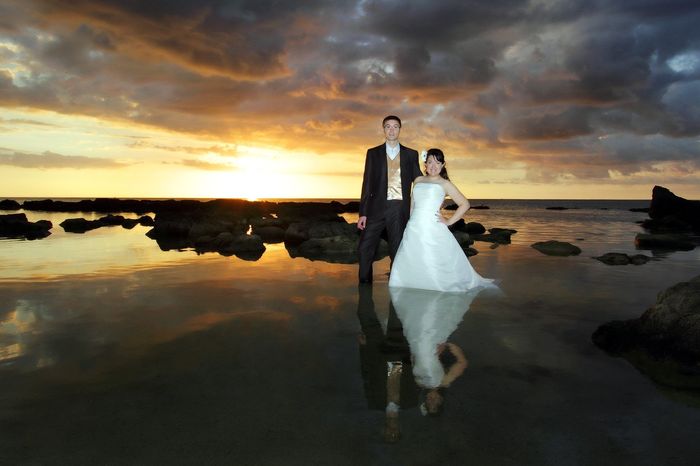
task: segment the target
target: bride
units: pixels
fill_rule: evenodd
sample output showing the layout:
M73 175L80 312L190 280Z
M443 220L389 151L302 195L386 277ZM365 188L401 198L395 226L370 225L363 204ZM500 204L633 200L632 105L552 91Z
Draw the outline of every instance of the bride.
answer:
M481 277L472 267L462 249L448 228L462 217L470 207L469 202L448 178L444 154L440 149L433 148L428 150L425 163L426 175L415 179L411 200L411 214L390 272L389 286L424 289L440 291L465 291L482 287L495 286L492 280ZM446 218L439 212L445 195L449 195L459 207L450 218Z

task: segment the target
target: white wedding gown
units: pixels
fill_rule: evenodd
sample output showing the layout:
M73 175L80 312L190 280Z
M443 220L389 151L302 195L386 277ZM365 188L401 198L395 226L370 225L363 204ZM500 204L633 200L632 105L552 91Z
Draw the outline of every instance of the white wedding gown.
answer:
M434 388L440 386L445 374L445 370L437 355L438 345L447 342L448 338L457 328L475 297L481 292L482 287L468 292L443 292L406 288L390 288L391 300L403 327L404 334L409 344L413 362L413 372L417 385L424 388Z
M436 216L446 195L442 186L436 183L422 182L414 185L412 194L414 205L390 272L389 286L413 288L441 291L466 291L477 288L495 286L492 280L481 277L472 267L461 247L446 225L438 221Z

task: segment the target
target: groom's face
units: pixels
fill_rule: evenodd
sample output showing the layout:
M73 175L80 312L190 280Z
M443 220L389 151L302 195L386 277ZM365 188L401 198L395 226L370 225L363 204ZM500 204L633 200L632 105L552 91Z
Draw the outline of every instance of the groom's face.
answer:
M387 120L384 124L383 130L387 141L393 142L398 140L401 127L399 122L396 120Z

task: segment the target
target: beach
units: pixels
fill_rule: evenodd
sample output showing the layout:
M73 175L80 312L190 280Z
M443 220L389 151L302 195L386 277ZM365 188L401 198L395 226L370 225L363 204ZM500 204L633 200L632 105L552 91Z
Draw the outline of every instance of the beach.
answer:
M188 250L163 250L145 234L151 227L104 227L81 234L64 232L57 224L69 217L100 218L103 214L26 211L29 221L48 219L55 225L49 237L33 241L0 239L0 444L0 460L6 464L361 464L394 465L415 464L576 465L582 464L691 465L700 454L700 405L698 395L656 384L624 359L610 356L591 342L593 331L610 320L636 318L654 303L658 292L699 275L700 250L656 252L636 250L634 239L646 214L628 210L648 205L648 201L534 201L476 200L491 209L471 210L464 220L517 231L509 244L473 243L479 253L469 260L481 275L498 280L501 293L478 295L450 340L463 349L470 366L448 391L444 414L438 418L424 417L416 407L401 409L401 440L391 445L382 442L383 413L367 404L360 348L362 328L358 316L357 265L291 256L284 243L267 243L258 260ZM372 299L379 322L385 322L389 313L388 257L375 263ZM529 245L548 240L570 241L583 251L579 255L564 257L546 256ZM592 258L608 252L649 255L652 259L644 265L610 266ZM357 221L357 214L343 213L349 223ZM546 210L547 206L564 206L568 210Z

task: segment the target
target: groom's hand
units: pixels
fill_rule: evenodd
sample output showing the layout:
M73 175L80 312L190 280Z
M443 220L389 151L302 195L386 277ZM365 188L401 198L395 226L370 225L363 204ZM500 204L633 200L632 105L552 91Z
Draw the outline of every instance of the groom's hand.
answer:
M357 228L361 230L364 230L366 226L367 217L365 216L360 216L357 223Z

